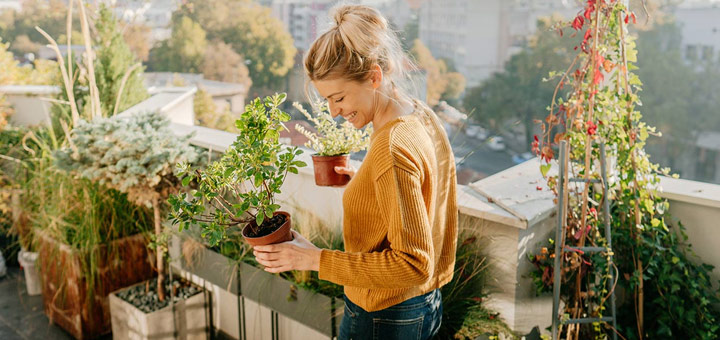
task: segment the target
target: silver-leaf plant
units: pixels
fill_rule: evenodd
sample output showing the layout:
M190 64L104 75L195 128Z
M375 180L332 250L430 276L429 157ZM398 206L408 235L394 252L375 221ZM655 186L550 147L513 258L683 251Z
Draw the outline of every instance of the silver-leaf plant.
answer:
M182 162L195 162L199 155L189 143L190 136L179 137L173 133L166 118L154 113L144 113L128 117L115 116L110 118L96 118L90 122L80 120L71 133L70 146L59 150L54 153L56 165L62 169L128 194L128 198L137 204L152 206L154 214L158 277L158 294L161 301L165 299L164 282L164 256L167 246L163 236L161 225L161 203L180 188L180 182L173 172L176 164Z

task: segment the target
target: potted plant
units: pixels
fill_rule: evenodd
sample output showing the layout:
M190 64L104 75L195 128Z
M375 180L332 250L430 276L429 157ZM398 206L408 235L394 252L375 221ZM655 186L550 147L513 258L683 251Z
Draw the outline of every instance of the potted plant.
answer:
M194 162L198 155L188 142L189 136L179 138L170 129L168 120L156 114L147 113L129 117L98 118L89 123L82 121L73 129L69 147L55 151L56 163L59 168L77 174L90 180L127 194L129 200L140 206L150 206L153 212L155 232L151 246L155 249L157 276L154 289L150 289L148 281L139 286L124 289L110 295L110 309L113 332L116 337L127 337L133 334L146 339L172 330L173 324L165 322L156 323L151 320L172 320L174 314L185 313L192 315L183 317L195 321L189 330L185 324L180 328L182 337L205 336L204 311L204 295L200 294L201 289L179 281L165 284L165 257L167 246L167 234L162 231L162 216L163 204L168 196L178 189L179 181L173 174L174 163L183 162ZM172 285L173 301L179 300L180 305L170 308L165 290Z
M235 296L238 304L238 317L239 329L249 338L253 338L253 327L246 328L256 314L255 304L247 305L244 301L249 300L268 308L282 316L293 320L331 338L336 337L343 312L342 287L330 282L319 280L316 272L296 271L279 274L270 274L261 269L252 256L252 248L246 243L241 241L239 233L230 236L211 248L200 235L201 230L195 225L174 236L171 249L174 266L215 285ZM342 249L342 237L331 229L331 224L307 210L300 209L295 203L286 203L293 212L293 229L300 233L316 245L331 249Z
M316 153L312 156L316 186L341 186L347 184L351 178L347 175L337 173L334 167L348 167L349 153L364 150L369 146L369 136L372 132L370 128L363 130L355 129L350 122L346 121L341 124L337 123L328 111L327 104L321 103L314 105L318 108L314 117L297 102L292 105L298 110L310 121L314 124L319 133L315 133L307 130L300 125L294 127L310 140L304 146L314 149Z
M280 193L280 189L289 172L298 174L298 167L304 167L306 163L294 159L303 152L296 147L287 147L283 151L283 146L279 141L279 133L291 116L279 109L279 105L285 100L286 94L276 94L263 99L257 98L247 105L244 112L236 123L239 134L236 140L220 159L208 165L205 170L191 169L187 163L179 164L179 177L183 178L181 183L187 187L192 181L196 187L190 194L186 193L171 196L169 201L172 207L172 217L182 230L193 224L197 224L210 245L215 246L230 234L239 232L239 227L244 225L241 234L250 245L272 244L291 240L290 223L290 216L287 212L279 211L280 206L275 203L274 195Z

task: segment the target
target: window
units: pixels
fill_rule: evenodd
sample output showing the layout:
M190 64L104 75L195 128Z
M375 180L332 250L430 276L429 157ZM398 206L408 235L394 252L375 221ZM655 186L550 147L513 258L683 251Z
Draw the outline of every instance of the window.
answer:
M697 46L695 45L687 45L686 48L686 54L685 56L687 60L697 60L698 57L697 52Z
M714 53L713 46L709 45L705 45L702 49L702 59L706 61L708 61L712 60Z

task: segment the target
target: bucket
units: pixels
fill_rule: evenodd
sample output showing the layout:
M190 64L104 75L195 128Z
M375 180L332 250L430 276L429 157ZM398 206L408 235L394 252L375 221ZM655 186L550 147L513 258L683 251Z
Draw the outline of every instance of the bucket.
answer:
M22 268L24 272L27 290L28 295L32 296L41 294L42 288L40 276L37 270L36 264L38 256L38 252L30 252L22 250L18 254L18 261Z

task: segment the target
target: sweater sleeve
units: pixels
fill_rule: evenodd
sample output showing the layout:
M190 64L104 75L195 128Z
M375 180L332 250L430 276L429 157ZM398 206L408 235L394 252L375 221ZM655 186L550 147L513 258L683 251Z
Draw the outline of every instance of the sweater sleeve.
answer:
M383 222L387 224L388 231L387 238L390 247L381 251L368 253L352 253L337 251L323 250L321 254L319 277L342 285L375 289L381 288L385 289L404 288L421 285L430 279L434 268L431 229L422 192L420 174L418 169L405 159L399 163L395 158L394 165L375 178L374 186L377 202L385 218Z

